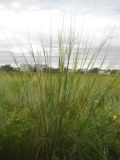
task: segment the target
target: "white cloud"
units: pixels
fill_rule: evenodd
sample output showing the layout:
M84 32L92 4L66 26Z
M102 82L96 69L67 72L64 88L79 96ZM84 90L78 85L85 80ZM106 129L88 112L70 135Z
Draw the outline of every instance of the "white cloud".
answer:
M112 43L117 46L119 45L120 37L120 1L118 0L115 1L111 0L105 0L101 1L97 0L68 0L43 0L45 1L39 0L0 0L0 50L4 50L4 43L6 44L7 38L13 45L8 44L8 46L12 48L16 48L16 43L14 37L15 36L17 40L25 44L26 44L28 34L29 32L33 44L37 43L39 47L39 33L43 33L48 34L50 33L50 23L53 37L62 26L63 20L64 16L64 28L70 28L71 22L71 14L72 16L72 23L75 27L78 33L82 30L83 33L91 38L96 32L96 41L99 41L104 33L109 33L113 26L116 25L115 36Z

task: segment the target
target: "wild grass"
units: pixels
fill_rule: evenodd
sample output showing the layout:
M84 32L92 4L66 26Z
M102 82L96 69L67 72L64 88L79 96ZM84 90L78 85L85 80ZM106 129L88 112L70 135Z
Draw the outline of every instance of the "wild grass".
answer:
M88 57L90 46L87 49L85 40L78 41L76 35L70 32L67 36L65 35L59 34L58 39L58 51L59 55L58 68L59 69L57 73L53 73L48 69L47 74L41 71L33 72L19 72L7 74L3 73L0 73L0 121L1 125L0 130L0 158L6 160L48 160L120 160L120 108L119 110L120 102L120 86L119 82L120 76L118 72L116 75L104 75L88 73L83 74L76 72L77 68L83 69L87 65L87 70L94 67L97 58L109 37L109 36L103 40L98 48L97 53L93 55L90 60ZM52 60L52 51L53 47L51 38L45 45L43 39L41 39L41 48L45 58L45 62L50 68ZM34 62L36 64L35 54L31 42L30 44L30 52ZM105 55L98 68L101 69L105 59ZM71 66L71 56L74 60ZM72 72L68 71L72 65ZM26 57L25 59L26 63L28 63ZM78 60L82 58L82 62ZM81 49L81 43L82 45L82 52ZM16 59L14 63L17 63Z

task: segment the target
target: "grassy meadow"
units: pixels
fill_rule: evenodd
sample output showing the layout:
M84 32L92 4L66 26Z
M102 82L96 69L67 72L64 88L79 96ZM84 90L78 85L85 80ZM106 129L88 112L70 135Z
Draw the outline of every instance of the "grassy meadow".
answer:
M119 75L110 76L106 75L71 73L67 73L67 81L66 78L66 73L32 73L30 72L26 74L22 73L12 73L8 74L4 73L0 73L0 124L0 155L1 159L8 159L15 160L20 159L31 160L35 159L46 160L50 159L59 160L65 159L66 160L81 159L90 160L108 160L106 159L116 160L120 158L120 112L119 108L120 104L120 92Z
M86 73L84 74L76 72L77 64L78 66L79 47L76 52L76 57L74 57L73 71L69 72L70 59L76 40L74 36L69 36L66 43L63 37L59 37L59 62L58 67L59 69L57 73L53 73L50 71L46 72L16 72L0 72L0 159L3 160L120 160L120 82L120 75L119 73L107 75L95 73ZM96 55L90 59L90 63L88 63L88 67L95 62L99 53L106 41L106 39L101 42ZM83 67L89 51L84 49L84 54L82 59L83 63L81 66ZM44 44L41 44L45 57L47 57L47 53ZM31 53L34 61L34 52L30 43ZM52 45L50 40L49 55L52 51ZM104 60L104 56L99 68L100 70L104 61ZM85 42L83 48L87 45ZM66 72L63 71L66 66Z

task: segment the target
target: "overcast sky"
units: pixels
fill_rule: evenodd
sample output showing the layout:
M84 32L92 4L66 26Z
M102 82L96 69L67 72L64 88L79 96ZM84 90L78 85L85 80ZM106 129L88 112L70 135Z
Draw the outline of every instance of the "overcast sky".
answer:
M6 50L5 46L16 48L16 43L13 41L16 39L25 43L26 43L26 38L29 34L33 44L37 43L37 35L40 33L46 33L46 34L50 32L50 25L51 27L51 31L53 35L60 29L63 23L63 16L64 18L64 26L69 27L71 23L75 25L76 30L79 32L79 30L83 29L85 33L92 37L96 33L96 39L100 39L103 33L110 32L115 25L115 28L113 38L111 44L117 53L117 63L119 63L118 58L120 55L120 49L119 45L120 39L120 0L0 0L0 63L9 57L6 52L3 52L3 50ZM113 56L114 56L115 52L112 52Z

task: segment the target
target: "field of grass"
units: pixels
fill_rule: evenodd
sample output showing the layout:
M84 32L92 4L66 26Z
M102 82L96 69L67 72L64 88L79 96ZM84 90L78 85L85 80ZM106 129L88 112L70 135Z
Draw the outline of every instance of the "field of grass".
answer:
M0 73L0 159L3 160L76 160L120 160L120 82L120 74L112 75L89 74L91 73L82 74L73 72L71 73L44 73L40 72L36 73L19 73Z

